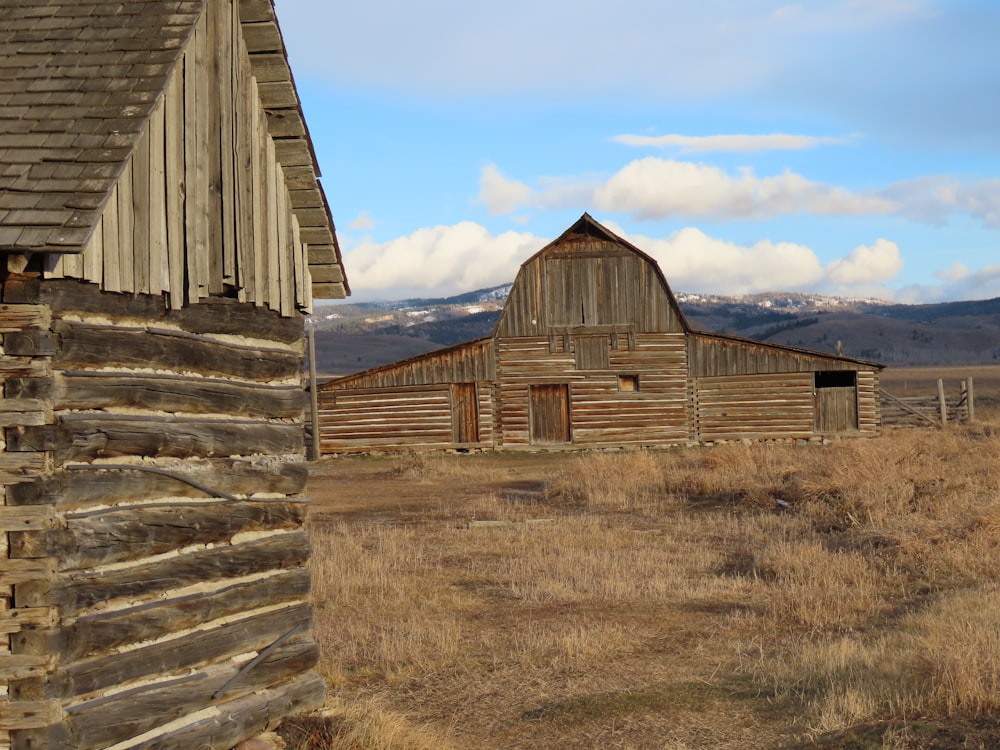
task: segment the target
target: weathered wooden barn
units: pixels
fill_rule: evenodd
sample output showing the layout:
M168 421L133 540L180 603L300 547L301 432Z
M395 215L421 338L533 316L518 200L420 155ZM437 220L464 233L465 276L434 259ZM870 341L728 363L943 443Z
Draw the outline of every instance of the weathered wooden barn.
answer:
M313 297L338 298L348 293L329 211L271 0L0 0L0 374L0 525L0 745L21 749L229 748L325 701L311 621L303 434L303 325Z
M692 330L654 260L586 215L522 265L492 336L324 383L320 390L322 450L326 453L381 449L515 449L650 446L749 439L807 439L831 435L871 435L880 431L879 365L865 361Z

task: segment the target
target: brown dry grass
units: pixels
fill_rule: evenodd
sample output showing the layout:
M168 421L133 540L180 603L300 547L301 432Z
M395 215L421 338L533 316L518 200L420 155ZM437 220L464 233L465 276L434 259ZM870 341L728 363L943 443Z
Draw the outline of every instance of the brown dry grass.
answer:
M908 748L995 747L1000 737L991 721L1000 715L1000 512L1000 423L940 431L898 430L876 439L803 446L764 444L667 451L533 456L489 455L336 459L320 464L311 485L317 508L312 525L317 636L330 693L330 712L296 735L296 748L740 748L803 747ZM422 487L425 503L409 502L374 519L336 512L339 487L348 495L365 487L383 511L404 488Z

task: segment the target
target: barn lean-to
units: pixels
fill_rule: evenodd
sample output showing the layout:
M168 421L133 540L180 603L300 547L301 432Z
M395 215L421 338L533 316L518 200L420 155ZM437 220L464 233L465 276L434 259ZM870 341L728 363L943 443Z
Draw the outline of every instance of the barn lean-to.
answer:
M303 435L303 323L314 297L337 298L347 293L337 242L271 0L151 0L115 3L3 0L0 33L0 370L2 374L0 469L0 559L0 745L20 749L228 748L324 701L324 685L313 668L319 652L311 631Z
M817 439L834 435L874 435L881 429L878 393L880 365L867 361L694 330L687 321L655 260L586 215L522 265L491 336L330 381L319 389L322 452L335 453L381 449L535 449L637 447L748 439Z

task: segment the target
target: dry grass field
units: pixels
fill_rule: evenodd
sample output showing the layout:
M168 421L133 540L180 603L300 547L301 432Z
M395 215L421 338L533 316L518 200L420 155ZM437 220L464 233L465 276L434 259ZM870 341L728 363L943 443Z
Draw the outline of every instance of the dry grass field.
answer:
M291 750L360 750L502 748L1000 748L1000 412L986 408L977 424L943 430L888 430L881 438L816 445L739 444L649 452L441 455L336 458L317 463L311 481L316 631L324 652L320 668L330 687L328 712L285 729Z

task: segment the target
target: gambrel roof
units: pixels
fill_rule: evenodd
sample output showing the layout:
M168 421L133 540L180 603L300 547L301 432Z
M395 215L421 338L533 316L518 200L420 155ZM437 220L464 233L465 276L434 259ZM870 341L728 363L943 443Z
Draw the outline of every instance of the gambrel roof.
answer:
M129 160L209 0L0 0L0 235L0 252L80 253L91 236L115 184ZM272 0L239 0L239 18L254 77L303 241L308 244L314 298L342 297L349 292L334 228L273 7Z

